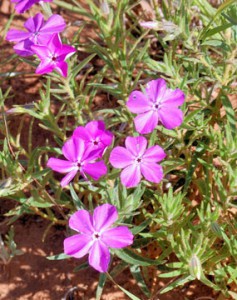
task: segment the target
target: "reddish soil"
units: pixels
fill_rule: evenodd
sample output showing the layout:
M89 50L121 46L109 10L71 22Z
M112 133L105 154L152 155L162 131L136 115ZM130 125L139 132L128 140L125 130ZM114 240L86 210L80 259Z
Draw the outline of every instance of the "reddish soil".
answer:
M48 228L49 223L36 216L23 216L14 223L15 239L18 249L20 249L25 253L23 255L14 257L8 265L5 265L0 262L0 300L7 300L80 300L78 299L90 300L95 299L95 293L98 282L99 273L90 268L74 273L73 269L86 258L79 261L72 259L60 261L55 261L47 260L45 257L63 252L63 241L65 237L66 229L63 227L56 226L49 229L44 240L42 240L45 232ZM38 89L41 85L39 76L34 75L33 69L26 64L15 58L5 66L1 66L1 72L9 72L17 66L16 70L27 72L20 77L13 77L3 81L0 77L1 84L4 91L11 86L12 88L12 99L8 100L6 104L6 109L11 108L13 104L22 104L29 103L38 98ZM158 291L154 300L177 300L218 299L209 288L203 285L198 280L173 291L161 296ZM138 288L128 269L127 269L115 279L117 283L134 294L140 299L147 299ZM102 299L107 300L115 300L130 299L112 283L109 280L106 284ZM5 225L8 218L3 216L14 204L0 198L0 234L6 234L9 228ZM13 10L9 0L4 0L0 2L0 35L10 15ZM48 133L39 128L35 123L34 131L37 138L33 141L35 146L43 144L46 138ZM0 48L0 63L6 59L12 51L12 44L7 42L2 42ZM16 15L12 27L21 27L28 14L22 16ZM10 118L9 126L10 130L14 132L19 124L19 117ZM158 278L156 282L155 290L159 291L168 282ZM94 38L92 30L84 32ZM28 135L22 137L22 142L24 145ZM26 117L25 121L27 126L28 122ZM69 29L67 34L71 35Z

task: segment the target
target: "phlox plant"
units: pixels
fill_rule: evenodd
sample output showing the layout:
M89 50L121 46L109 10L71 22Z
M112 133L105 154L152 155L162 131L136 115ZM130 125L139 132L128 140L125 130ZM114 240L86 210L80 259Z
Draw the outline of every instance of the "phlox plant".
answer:
M53 225L62 225L60 233L64 241L60 253L51 248L54 255L48 256L49 260L65 259L64 263L74 264L77 270L92 269L99 276L96 299L101 299L104 287L108 279L130 299L159 299L164 292L174 300L177 294L186 299L190 293L189 286L192 281L203 293L200 298L208 297L212 299L237 299L236 286L237 279L236 266L237 243L236 200L237 188L236 81L237 6L234 0L227 0L218 6L206 0L154 1L139 1L121 0L89 1L85 7L78 1L48 1L12 0L14 13L6 24L1 41L13 49L3 55L3 64L7 65L7 71L0 71L2 87L0 94L1 115L0 124L1 141L0 162L1 169L0 198L15 200L16 206L4 216L10 224L28 213L42 217L49 225L44 237ZM19 79L23 82L30 76L37 78L39 88L29 100L19 99L17 90L10 82ZM139 289L124 288L120 283L118 276L123 271L129 283L133 277ZM25 17L24 28L13 25L13 16L20 13ZM24 65L24 71L10 67L17 62ZM16 119L19 124L18 128L11 126Z

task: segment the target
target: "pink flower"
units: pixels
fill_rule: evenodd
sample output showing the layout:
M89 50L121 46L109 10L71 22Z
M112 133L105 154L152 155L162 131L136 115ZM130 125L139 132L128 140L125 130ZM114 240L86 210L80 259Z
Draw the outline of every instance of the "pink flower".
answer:
M65 60L77 51L74 47L68 45L62 44L58 34L54 34L50 40L49 40L47 45L32 45L31 50L40 58L41 62L39 66L37 67L36 72L38 74L44 74L52 72L55 68L62 76L67 77L67 74L68 66Z
M66 25L65 21L61 16L57 15L52 15L45 23L43 14L39 13L26 21L24 25L28 32L14 29L9 30L6 37L6 40L15 42L19 42L13 47L18 55L25 56L33 55L35 53L31 50L31 46L39 44L40 45L47 45L48 41L49 41L53 34L61 32L65 29Z
M134 120L136 129L138 133L145 134L149 133L154 130L157 125L159 121L168 129L172 129L178 126L182 123L183 119L183 113L178 107L182 105L184 101L185 97L184 93L179 89L173 90L166 88L166 83L164 79L151 80L153 81L148 82L145 92L145 94L139 91L133 91L130 95L127 104L128 109L133 113L139 114Z
M61 186L64 187L75 177L78 172L85 178L87 179L86 174L90 175L94 180L98 180L99 178L107 173L107 168L103 161L96 161L100 155L98 150L93 151L89 151L89 149L86 149L86 145L82 139L75 138L71 137L64 145L62 151L67 160L64 160L56 158L51 158L48 160L47 167L51 168L51 169L60 173L66 173L68 174L62 178L61 182Z
M35 4L41 2L39 1L46 2L51 2L54 0L11 0L12 3L16 3L16 4L15 8L18 13L23 13L30 8Z
M69 222L69 227L74 230L80 232L80 233L67 238L64 241L64 253L76 258L80 258L89 253L89 263L92 267L100 272L107 272L110 260L110 255L109 248L122 248L132 244L133 242L133 236L129 229L125 226L119 226L114 228L110 228L118 218L117 210L115 206L108 204L103 204L95 209L92 217L86 210L79 210L70 217Z
M141 180L141 177L144 176L146 180L156 183L158 183L162 180L163 176L163 171L161 166L156 163L165 158L166 154L161 147L156 145L146 149L147 145L147 141L145 137L126 137L125 144L126 148L118 146L113 149L110 156L109 160L113 167L123 169L120 176L122 184L128 188L137 186Z
M75 129L73 133L73 136L83 139L85 141L86 147L88 147L92 150L100 149L101 151L101 156L107 147L111 145L113 138L113 134L109 131L105 129L105 125L103 121L90 121L85 127L81 126L80 126Z

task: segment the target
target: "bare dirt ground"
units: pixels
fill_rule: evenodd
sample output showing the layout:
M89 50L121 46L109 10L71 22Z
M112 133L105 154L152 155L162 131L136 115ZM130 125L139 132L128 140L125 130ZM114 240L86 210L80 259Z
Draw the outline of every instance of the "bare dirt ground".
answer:
M86 258L79 262L75 259L56 261L46 260L47 256L63 252L63 241L65 237L65 228L57 226L51 227L43 242L43 237L49 223L36 216L23 216L14 223L15 237L15 241L17 245L24 253L23 255L14 257L9 265L3 265L0 261L0 300L7 300L77 300L82 299L87 300L91 300L95 299L95 293L98 282L99 274L91 268L76 273L72 270L82 261L86 261ZM0 82L4 91L10 86L12 87L12 98L6 102L6 109L11 108L13 104L23 104L31 102L38 97L38 90L41 85L42 78L30 73L34 70L24 63L16 60L3 67L2 65L0 72L8 72L17 66L17 71L24 71L27 73L21 77L11 78ZM163 295L157 294L153 300L180 300L217 299L218 295L214 295L212 290L197 281ZM147 299L138 288L128 269L115 278L117 283L141 299ZM121 290L112 283L107 281L102 299L107 300L117 300L128 299ZM6 234L7 230L5 223L7 218L3 216L10 208L14 207L15 204L6 200L0 200L0 234ZM10 0L2 0L0 3L0 31L4 26L9 18L13 8L10 4ZM44 143L47 133L41 129L35 124L33 129L35 133L36 139L33 143L35 147ZM0 46L0 62L13 52L11 43L5 42ZM25 14L22 16L16 15L13 24L17 28L21 27L29 14ZM157 292L168 282L158 278L153 283L153 287ZM10 120L9 126L10 130L14 132L19 124L19 120L15 119ZM93 30L84 31L93 38ZM24 143L24 137L22 137L22 143ZM34 11L35 10L31 10L31 15ZM26 126L28 122L26 117Z

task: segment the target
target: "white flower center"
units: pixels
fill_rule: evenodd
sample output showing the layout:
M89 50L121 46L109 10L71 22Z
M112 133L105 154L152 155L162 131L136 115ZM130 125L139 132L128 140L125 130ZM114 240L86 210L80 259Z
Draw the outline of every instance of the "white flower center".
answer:
M99 240L100 238L100 234L98 232L94 232L92 238L93 236L93 240Z
M159 109L161 105L161 103L159 102L157 102L152 105L152 109L155 111L159 110Z

